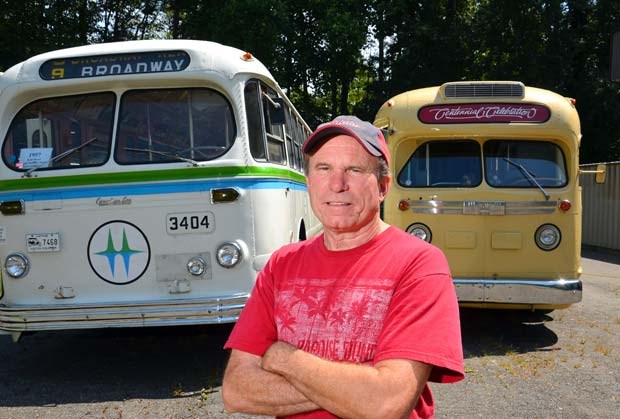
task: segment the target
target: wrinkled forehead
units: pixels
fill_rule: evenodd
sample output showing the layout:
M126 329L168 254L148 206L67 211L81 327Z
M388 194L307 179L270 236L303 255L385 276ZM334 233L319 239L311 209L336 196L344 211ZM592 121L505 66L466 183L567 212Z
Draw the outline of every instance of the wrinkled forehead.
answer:
M322 149L326 149L322 152L337 153L337 149L347 150L351 153L357 153L361 156L372 158L373 156L360 142L360 140L350 135L344 134L335 134L325 138L309 152L309 156L313 156Z
M313 149L308 155L309 162L314 164L319 163L337 164L345 166L352 166L369 167L373 168L377 166L378 162L378 158L372 155L361 145L357 139L348 135L338 134L327 139Z

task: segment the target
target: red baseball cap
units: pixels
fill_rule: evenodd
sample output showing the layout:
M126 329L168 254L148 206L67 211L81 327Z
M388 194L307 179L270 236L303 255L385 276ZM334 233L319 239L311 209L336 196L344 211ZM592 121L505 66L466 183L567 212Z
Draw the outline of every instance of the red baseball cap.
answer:
M315 131L307 138L302 148L303 153L308 154L319 145L328 139L337 135L345 135L350 136L357 140L366 150L370 154L377 157L383 157L389 165L390 162L389 153L385 139L381 131L373 125L354 116L346 115L336 117L333 121L319 125Z

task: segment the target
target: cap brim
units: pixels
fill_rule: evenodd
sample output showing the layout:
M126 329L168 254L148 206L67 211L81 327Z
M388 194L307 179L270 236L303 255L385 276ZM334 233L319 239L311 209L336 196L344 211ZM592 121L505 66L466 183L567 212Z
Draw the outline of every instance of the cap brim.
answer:
M321 128L319 127L306 141L302 147L302 153L309 154L323 142L332 137L339 135L344 135L352 137L372 155L378 157L382 156L382 153L373 147L369 147L355 132L341 125L331 125Z

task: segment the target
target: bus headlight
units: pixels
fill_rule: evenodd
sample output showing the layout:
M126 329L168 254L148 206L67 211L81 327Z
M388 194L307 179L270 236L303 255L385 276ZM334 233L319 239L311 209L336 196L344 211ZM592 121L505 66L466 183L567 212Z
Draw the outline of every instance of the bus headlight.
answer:
M406 232L425 241L429 243L431 242L432 238L431 230L424 224L420 223L414 223L407 227Z
M28 273L30 264L28 258L24 255L20 253L12 253L6 257L4 266L6 271L9 276L16 279L24 276Z
M204 259L198 256L190 258L186 265L187 269L190 274L195 276L199 276L203 275L206 270L207 265Z
M237 243L233 242L226 242L219 246L216 253L216 258L221 267L228 268L232 268L240 261L242 256L242 252L241 248Z
M535 241L538 247L543 250L548 251L552 250L558 247L560 243L561 239L561 234L559 228L554 225L550 224L543 224L536 230L535 237Z

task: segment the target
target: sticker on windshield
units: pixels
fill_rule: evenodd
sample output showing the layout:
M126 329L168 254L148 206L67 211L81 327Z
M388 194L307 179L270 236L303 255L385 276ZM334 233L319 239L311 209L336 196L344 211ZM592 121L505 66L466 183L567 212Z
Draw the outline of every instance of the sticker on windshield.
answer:
M20 152L18 165L20 163L19 167L24 169L28 169L36 167L47 167L51 158L53 148L22 148Z

